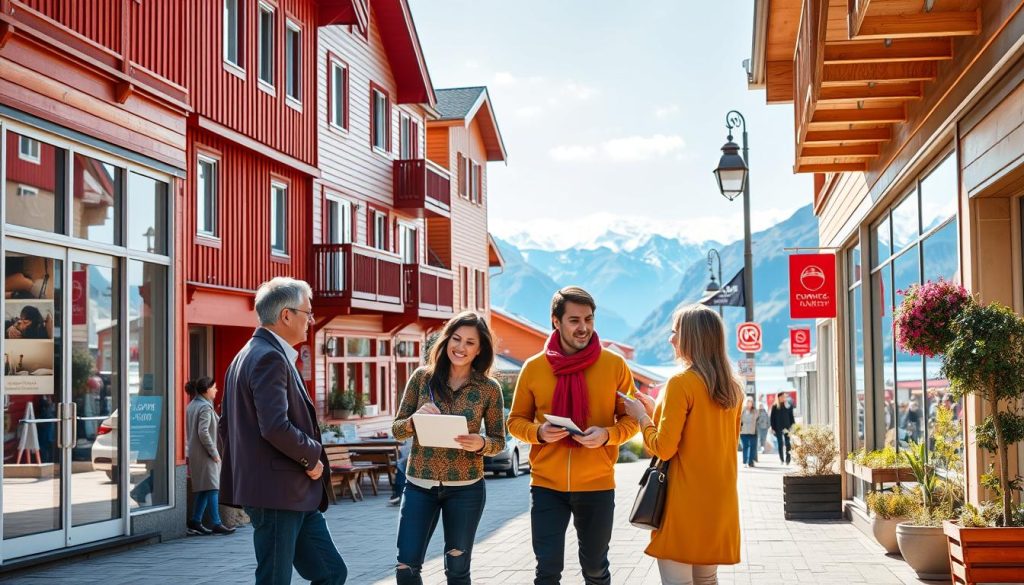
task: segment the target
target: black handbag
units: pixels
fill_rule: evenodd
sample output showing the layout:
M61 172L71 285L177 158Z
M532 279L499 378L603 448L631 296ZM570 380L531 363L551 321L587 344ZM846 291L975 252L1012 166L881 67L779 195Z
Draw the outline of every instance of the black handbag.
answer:
M668 461L659 461L657 457L652 457L650 465L645 471L639 483L640 487L630 515L630 523L635 527L648 530L658 530L661 526L668 486L667 481Z

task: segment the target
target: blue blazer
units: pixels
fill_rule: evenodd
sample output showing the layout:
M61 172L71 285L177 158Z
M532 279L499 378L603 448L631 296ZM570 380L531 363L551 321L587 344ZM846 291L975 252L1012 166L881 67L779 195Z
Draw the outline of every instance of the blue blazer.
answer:
M329 464L323 449L314 406L307 394L305 387L275 336L264 328L258 328L230 365L226 373L222 403L222 416L218 430L222 456L221 479L221 501L229 505L301 511L326 510L331 489ZM319 481L311 480L306 474L319 460L324 463L324 471Z

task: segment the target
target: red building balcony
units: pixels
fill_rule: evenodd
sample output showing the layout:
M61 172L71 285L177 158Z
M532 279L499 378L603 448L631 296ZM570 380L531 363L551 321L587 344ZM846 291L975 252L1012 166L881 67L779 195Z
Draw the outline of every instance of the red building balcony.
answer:
M405 279L405 306L407 315L421 318L448 319L454 315L454 275L452 271L422 264L404 264L403 268Z
M393 195L395 208L413 212L419 217L429 216L450 218L451 192L449 173L443 168L429 160L421 159L394 160L393 173Z
M344 312L365 310L378 312L401 313L405 311L402 292L403 286L403 267L399 256L386 252L352 243L346 244L323 244L314 246L314 305L340 309Z

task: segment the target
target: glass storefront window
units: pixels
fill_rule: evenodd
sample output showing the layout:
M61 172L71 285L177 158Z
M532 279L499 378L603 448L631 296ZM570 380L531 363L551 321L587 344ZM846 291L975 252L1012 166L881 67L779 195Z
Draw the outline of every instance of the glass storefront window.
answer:
M884 437L883 442L887 445L895 445L896 408L895 404L896 392L893 351L894 341L892 296L893 290L891 266L887 265L872 276L873 290L875 295L872 308L877 324L877 335L874 342L876 362L881 364L881 368L876 370L873 396L875 400L874 417L876 429L884 424Z
M915 189L892 210L892 254L897 254L917 239L920 230L918 204L918 198Z
M350 337L345 339L346 345L345 357L366 357L370 356L371 344L371 340L367 338Z
M871 237L874 244L871 251L872 262L871 264L872 268L877 266L889 258L892 253L890 223L888 213L880 222L871 228Z
M130 211L127 222L127 246L132 249L158 254L167 254L167 184L143 175L130 172L128 190Z
M926 233L955 214L957 205L957 182L955 157L950 155L931 172L926 178L921 181L921 201L922 233Z
M121 213L122 169L96 159L78 153L74 154L73 176L73 235L94 242L108 244L120 244L117 223Z
M54 233L64 233L64 212L66 189L66 151L33 138L8 131L6 150L6 177L4 186L7 223Z
M169 504L168 451L166 441L168 411L172 402L168 389L167 360L167 268L131 259L128 264L128 305L129 327L128 370L128 391L131 416L129 454L130 458L131 508L137 508Z
M861 249L859 244L851 250L848 256L849 261L848 270L849 279L850 283L858 283L861 279Z
M922 243L924 260L924 281L936 281L941 278L950 281L958 281L959 272L958 255L958 243L957 222L953 220L932 234Z
M855 406L851 410L854 414L855 418L851 426L853 430L853 449L859 449L865 447L866 428L865 409L864 345L864 334L862 314L862 286L858 285L849 295L851 310L851 318L850 329L852 333L851 345L852 363L852 377L854 385L854 392L851 398Z
M905 352L896 346L896 393L897 425L896 438L900 448L905 448L909 441L921 442L924 432L924 420L922 376L923 376L922 358ZM900 291L904 291L912 285L920 282L920 262L918 256L918 250L915 245L904 254L895 259L893 265L893 272L895 299L895 306L899 306L904 298Z

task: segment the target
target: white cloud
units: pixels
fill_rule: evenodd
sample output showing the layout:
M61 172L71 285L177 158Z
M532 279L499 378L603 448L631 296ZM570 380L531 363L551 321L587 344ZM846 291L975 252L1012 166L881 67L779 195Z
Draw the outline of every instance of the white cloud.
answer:
M596 155L597 150L594 146L580 145L560 145L549 150L549 154L555 161L579 161L590 160Z
M680 112L679 106L675 104L665 106L657 107L654 113L655 117L659 119L664 119L668 118L673 117Z
M603 143L602 148L604 152L611 160L627 162L649 160L655 158L660 158L680 151L686 145L679 135L667 135L657 134L649 137L635 136L609 140Z
M493 80L494 85L515 85L519 80L512 73L505 71L495 73Z
M533 118L537 117L542 114L544 110L541 106L534 105L532 106L526 106L518 108L514 111L515 115L521 118Z
M593 87L581 84L574 81L568 81L562 86L561 91L562 95L582 101L588 100L595 96L599 93L599 90Z

